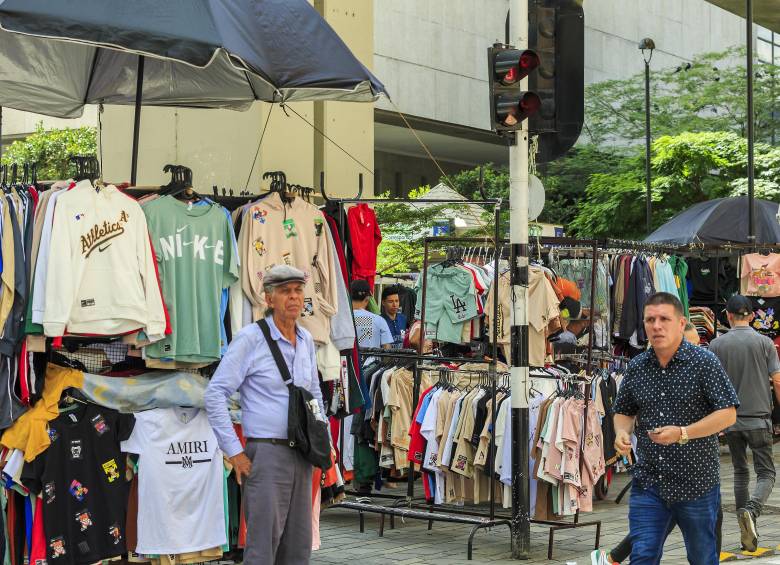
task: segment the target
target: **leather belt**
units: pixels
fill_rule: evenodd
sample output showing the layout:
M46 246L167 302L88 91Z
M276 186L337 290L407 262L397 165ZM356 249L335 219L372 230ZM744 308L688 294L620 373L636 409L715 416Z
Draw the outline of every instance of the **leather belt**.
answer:
M271 438L248 438L246 442L250 442L269 443L275 445L283 445L287 447L291 447L289 440L285 439Z

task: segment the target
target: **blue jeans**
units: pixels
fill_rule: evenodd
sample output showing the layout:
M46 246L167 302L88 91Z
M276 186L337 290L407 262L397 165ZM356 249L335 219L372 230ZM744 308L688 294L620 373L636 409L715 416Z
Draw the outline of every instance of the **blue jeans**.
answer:
M688 562L693 565L717 565L719 561L716 545L716 526L718 511L720 504L720 487L716 486L700 498L690 501L668 503L662 499L656 487L646 489L634 484L631 493L629 514L630 532L632 544L631 557L631 565L657 565L661 563L664 543L673 522L679 526L685 541Z

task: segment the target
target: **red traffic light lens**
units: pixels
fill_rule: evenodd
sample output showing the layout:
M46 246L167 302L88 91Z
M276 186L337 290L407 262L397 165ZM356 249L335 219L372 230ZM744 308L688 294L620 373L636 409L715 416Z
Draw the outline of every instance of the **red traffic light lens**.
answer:
M539 66L540 62L540 57L534 52L529 50L525 50L521 55L519 61L519 67L527 73Z
M495 118L497 122L506 127L512 128L540 109L542 104L539 96L533 92L524 92L519 95L505 95L497 97L495 105L496 114Z
M532 92L526 92L520 100L519 105L521 109L525 115L529 115L534 113L538 111L541 107L541 101L540 97L536 94Z
M495 79L500 82L503 86L510 86L515 84L524 78L532 71L540 65L540 59L537 53L531 50L526 50L522 51L514 49L506 49L495 54L493 62L493 71Z

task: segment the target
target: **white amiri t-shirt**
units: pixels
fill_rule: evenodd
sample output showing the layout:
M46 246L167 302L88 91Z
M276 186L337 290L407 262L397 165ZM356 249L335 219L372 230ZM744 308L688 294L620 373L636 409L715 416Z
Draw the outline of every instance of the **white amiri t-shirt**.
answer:
M129 439L121 443L122 452L139 454L138 540L136 552L140 554L179 554L219 547L226 543L223 490L223 456L204 410L188 408L168 408L151 410L135 414L136 424Z

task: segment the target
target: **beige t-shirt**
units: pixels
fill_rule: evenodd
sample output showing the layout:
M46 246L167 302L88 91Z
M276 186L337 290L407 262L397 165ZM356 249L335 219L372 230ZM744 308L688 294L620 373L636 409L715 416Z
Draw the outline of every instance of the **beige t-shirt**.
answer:
M478 400L485 392L484 390L475 389L465 399L462 407L460 420L456 435L457 448L453 456L451 467L452 471L472 479L474 473L473 465L474 455L474 449L470 442L471 437L474 429L474 402Z
M545 276L541 269L531 267L529 271L529 293L528 300L529 306L528 310L529 318L529 366L544 366L547 348L547 327L553 319L560 316L559 304L557 296L552 286Z

